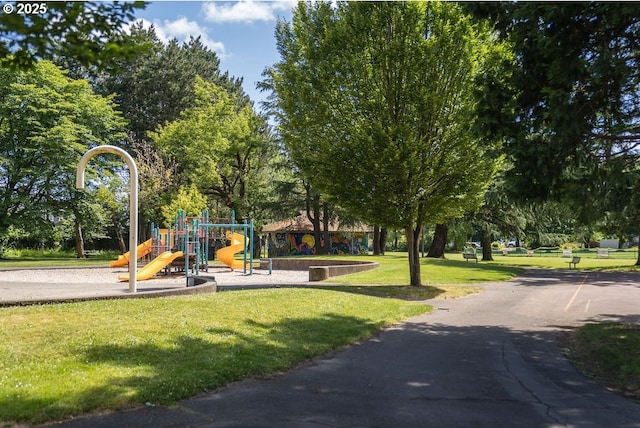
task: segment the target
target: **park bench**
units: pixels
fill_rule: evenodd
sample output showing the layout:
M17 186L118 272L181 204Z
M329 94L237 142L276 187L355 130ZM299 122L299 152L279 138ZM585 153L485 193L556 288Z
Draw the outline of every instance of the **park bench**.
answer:
M581 258L577 256L573 256L571 260L571 261L568 262L569 266L570 270L573 263L573 267L576 268L577 268L576 266L580 261Z
M598 248L597 253L597 258L608 258L609 254L609 252L608 248Z
M85 257L96 256L100 254L101 253L97 250L84 250L83 253Z
M477 255L475 251L475 250L472 252L466 252L466 251L462 253L464 259L467 261L470 259L474 259L476 262L477 264Z
M531 257L535 255L534 251L532 250L527 250L527 256Z

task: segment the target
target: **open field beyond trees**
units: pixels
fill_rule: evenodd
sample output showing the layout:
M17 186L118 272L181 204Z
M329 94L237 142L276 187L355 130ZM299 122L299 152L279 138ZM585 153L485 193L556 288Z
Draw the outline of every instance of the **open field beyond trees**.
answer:
M607 270L612 269L616 270L633 271L638 270L640 267L634 265L637 259L637 249L611 251L607 258L597 258L597 252L592 250L574 251L571 255L580 257L580 261L576 268L579 270ZM562 257L561 253L541 254L537 253L535 256L517 255L493 255L494 262L482 262L480 263L496 264L508 266L537 267L541 268L562 269L566 269L569 267L568 262L571 261L571 257ZM454 260L457 257L452 255Z

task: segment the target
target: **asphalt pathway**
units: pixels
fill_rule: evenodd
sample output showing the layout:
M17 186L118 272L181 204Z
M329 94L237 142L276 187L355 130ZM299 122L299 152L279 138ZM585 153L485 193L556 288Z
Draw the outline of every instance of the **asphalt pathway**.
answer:
M485 284L483 293L459 299L429 301L436 309L433 313L414 318L385 330L367 341L272 378L238 382L218 391L182 401L170 408L155 406L124 412L80 417L55 426L72 428L127 427L519 427L640 427L640 405L608 391L579 374L562 355L560 338L570 328L591 321L612 320L636 323L640 321L640 274L545 270L531 269L521 277L506 283Z

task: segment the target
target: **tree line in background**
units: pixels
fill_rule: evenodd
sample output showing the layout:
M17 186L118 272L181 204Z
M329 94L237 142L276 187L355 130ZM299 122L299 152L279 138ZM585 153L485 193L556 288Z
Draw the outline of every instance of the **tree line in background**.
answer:
M638 233L638 155L638 78L639 6L635 4L585 3L349 3L334 6L323 3L299 3L291 24L281 23L275 34L282 61L265 71L264 87L274 94L268 106L277 117L281 136L294 161L310 184L374 225L405 229L412 285L419 285L418 239L426 222L437 223L430 256L443 256L450 224L467 212L467 220L480 228L484 260L491 259L491 242L497 235L522 237L527 230L532 243L544 243L562 223L624 237ZM339 171L348 171L349 180L340 180Z
M281 61L266 68L260 87L271 94L264 107L275 127L251 104L238 79L220 71L218 57L199 41L161 43L153 29L134 24L127 33L118 30L140 4L114 5L87 2L83 8L51 9L54 23L101 15L107 37L83 40L51 27L51 38L25 38L22 45L0 45L0 247L15 242L34 245L74 242L80 256L83 242L110 234L124 251L123 231L126 221L126 170L107 156L95 163L92 193L74 191L75 163L88 148L100 144L116 144L134 154L141 174L141 225L167 223L179 207L194 213L207 206L221 218L234 209L237 218L252 217L262 224L307 210L319 239L331 218L360 219L375 226L374 250L383 253L386 238L400 230L406 239L412 285L420 285L419 249L428 228L434 232L428 256L441 257L453 236L478 237L489 260L491 244L498 236L522 238L531 246L550 244L571 233L588 241L598 234L625 238L640 234L638 68L640 5L633 3L486 3L390 2L298 3L290 22L279 22L274 33ZM44 30L45 20L5 14L0 19L0 34L18 35L25 28Z
M114 55L108 63L83 62L72 52L66 56L56 55L27 64L22 60L11 63L10 55L1 71L0 168L1 202L0 247L16 243L35 247L75 244L78 256L83 256L83 243L111 235L122 252L126 250L124 232L128 219L127 172L117 158L102 156L96 159L89 193L74 190L75 171L79 157L92 146L110 144L125 148L135 157L140 176L140 219L143 233L148 233L150 221L160 225L171 224L179 208L198 215L203 208L212 207L217 215L224 217L234 210L237 218L276 218L291 212L292 206L301 204L302 187L295 180L264 117L255 112L238 79L220 71L218 57L196 38L182 44L175 40L163 44L153 30L134 23L125 38L136 55Z

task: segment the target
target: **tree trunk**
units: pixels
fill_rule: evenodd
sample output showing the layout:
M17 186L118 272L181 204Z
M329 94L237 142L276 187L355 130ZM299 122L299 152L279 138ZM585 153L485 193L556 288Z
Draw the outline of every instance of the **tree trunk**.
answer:
M318 221L316 216L315 218L312 222L314 229L313 233L314 237L314 252L317 256L318 255L322 254L323 249L322 244L322 236L320 224L320 221Z
M312 196L310 185L305 185L306 195L305 201L307 217L313 226L314 244L314 251L316 255L322 254L323 249L322 244L322 236L320 214L320 210L319 195L316 194Z
M380 255L380 228L378 225L374 226L373 237L373 255Z
M120 252L123 254L127 252L126 245L120 224L120 222L115 218L112 219L112 220L115 231L117 241Z
M491 234L487 228L483 228L482 235L481 246L482 244L482 261L493 261L491 246L492 241L491 238Z
M384 255L385 251L387 236L387 229L376 225L374 226L373 247L373 255Z
M380 229L379 243L380 251L380 255L385 255L386 245L387 241L388 231L385 227Z
M422 231L422 226L417 224L416 229L410 226L405 228L407 238L410 278L410 285L418 287L422 285L421 281L420 262L419 244Z
M330 254L330 247L331 243L329 229L329 211L327 203L323 203L322 206L323 217L322 219L323 227L323 231L322 235L323 237L322 250L322 254Z
M639 246L637 251L638 257L637 255L637 260L635 264L636 266L640 266L640 246Z
M76 255L77 258L85 258L84 251L84 244L81 225L78 219L76 217L75 223L75 227L76 237L75 241Z
M252 244L253 256L254 259L260 259L261 255L262 246L262 242L261 237L258 232L254 229L252 240Z
M445 251L447 239L448 231L448 226L445 224L436 224L436 225L431 246L427 255L427 257L434 258L445 258Z

